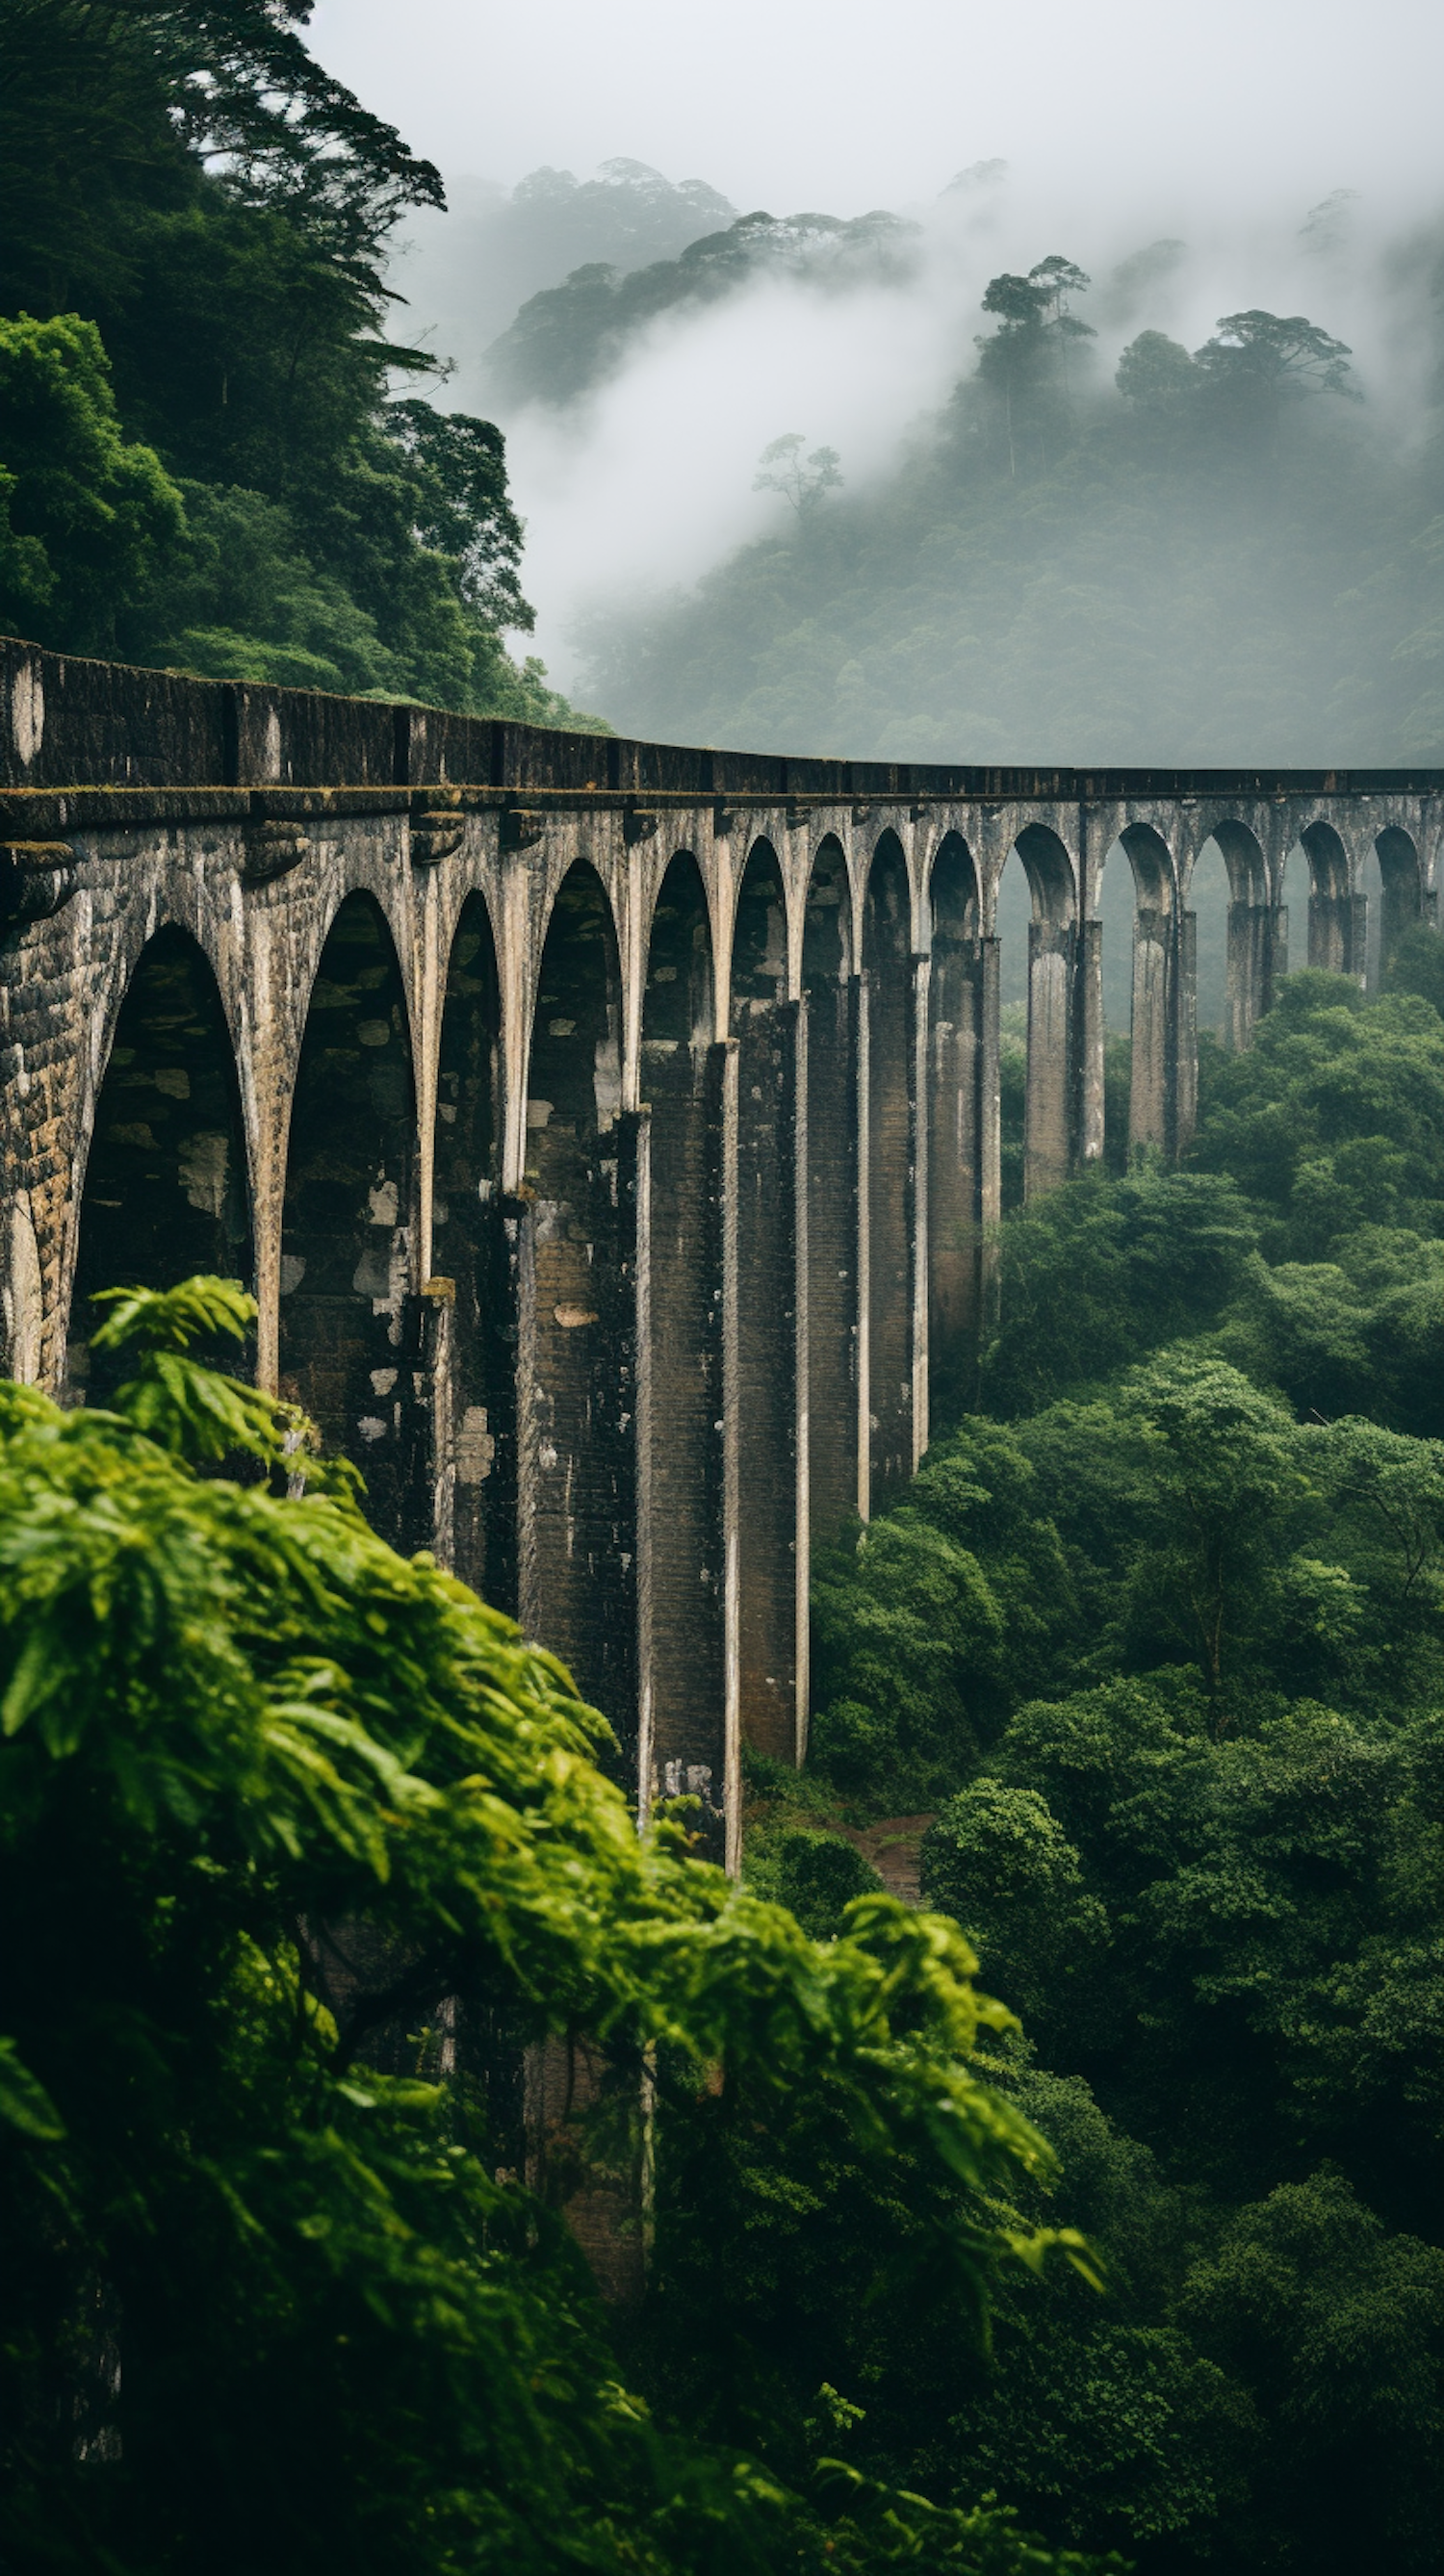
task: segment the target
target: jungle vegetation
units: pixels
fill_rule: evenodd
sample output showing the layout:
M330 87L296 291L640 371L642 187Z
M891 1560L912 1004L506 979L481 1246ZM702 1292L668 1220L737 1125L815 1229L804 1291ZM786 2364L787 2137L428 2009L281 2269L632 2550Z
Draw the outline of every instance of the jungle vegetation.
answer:
M1438 606L1444 523L1440 234L1437 226L1392 246L1379 286L1411 280L1409 337L1425 386L1421 404L1362 378L1326 312L1279 314L1249 303L1245 262L1236 308L1192 349L1159 327L1186 269L1186 244L1157 241L1096 283L1062 253L988 281L977 335L945 404L916 422L895 467L855 483L843 454L842 488L721 560L694 587L627 605L598 602L585 632L587 689L622 729L655 738L898 760L1317 766L1438 760L1444 752L1444 644ZM561 384L546 347L563 314L592 317L601 364L631 313L662 291L662 270L614 281L588 270L527 307L497 352L512 372L529 363L538 397ZM743 226L675 262L670 294L698 301L688 262L706 260L711 293L740 268ZM1121 317L1133 336L1104 362L1089 303L1116 350ZM1306 291L1327 301L1330 271L1315 260Z
M1410 933L1376 1002L1343 977L1293 975L1244 1056L1205 1048L1199 1136L1184 1169L1151 1162L1073 1182L1004 1222L1002 1321L983 1354L972 1411L943 1431L897 1504L826 1557L815 1576L812 1752L802 1779L755 1765L749 1872L821 1935L877 1876L844 1829L922 1814L922 1896L954 1916L1027 2031L998 2045L999 2080L1062 2152L1070 2205L1106 2265L1104 2301L1057 2277L1003 2286L990 2361L964 2349L925 2299L898 2325L866 2289L867 2204L846 2146L802 2110L789 2140L747 2131L707 2104L689 2142L688 2187L719 2238L740 2230L753 2251L729 2268L662 2223L662 2301L699 2387L708 2343L771 2317L765 2375L732 2381L708 2421L734 2428L820 2375L861 2410L849 2456L944 2500L989 2483L1057 2544L1117 2548L1141 2570L1434 2570L1439 2563L1444 2257L1438 2214L1444 1974L1444 948L1431 930Z
M641 2162L689 2138L696 2101L724 2098L746 2133L788 2139L799 2116L820 2120L867 2206L884 2312L899 2322L919 2262L957 2337L979 2344L999 2279L1013 2268L1096 2267L1077 2233L1029 2214L1057 2159L982 2048L1015 2025L973 1987L973 1956L953 1922L865 1893L838 1938L812 1941L788 1913L692 1858L684 1816L638 1837L630 1804L597 1765L609 1735L558 1666L423 1555L404 1561L368 1530L349 1469L319 1460L308 1425L199 1355L245 1336L255 1305L236 1285L201 1278L167 1292L116 1292L99 1336L120 1378L111 1407L62 1412L32 1388L0 1385L0 2558L15 2571L462 2571L713 2576L909 2566L988 2576L1105 2576L1101 2560L1037 2546L983 2489L964 2507L892 2487L840 2454L856 2403L822 2381L760 2444L711 2427L706 2403L647 2404L662 2362L648 2320L609 2322L562 2207L614 2181L616 2242L646 2223ZM516 2093L527 2044L534 2065L598 2070L594 2109L522 2131ZM765 2371L765 2340L742 2326L718 2354L719 2386Z
M445 362L407 342L384 270L387 239L406 211L444 203L439 174L317 64L301 38L310 0L8 0L0 26L0 627L65 651L108 654L220 676L425 699L464 711L585 724L507 644L535 624L518 579L523 531L508 497L503 437L491 422L440 407Z

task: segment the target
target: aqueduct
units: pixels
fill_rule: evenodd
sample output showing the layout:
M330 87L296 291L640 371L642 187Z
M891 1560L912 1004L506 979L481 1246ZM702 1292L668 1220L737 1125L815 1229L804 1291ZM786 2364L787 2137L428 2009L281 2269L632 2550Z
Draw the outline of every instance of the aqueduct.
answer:
M77 1403L91 1390L91 1290L215 1269L255 1286L259 1379L299 1398L364 1470L376 1525L403 1547L429 1546L562 1654L617 1727L642 1807L660 1790L698 1792L735 1854L741 1744L796 1759L806 1730L808 1544L868 1510L914 1468L980 1315L1001 1191L999 880L1016 851L1030 888L1024 1176L1035 1194L1103 1151L1102 867L1121 845L1135 885L1130 1139L1176 1154L1189 1140L1196 1090L1191 872L1209 844L1228 868L1228 1041L1243 1047L1289 956L1281 885L1290 850L1308 854L1308 962L1362 972L1366 863L1378 856L1387 939L1434 912L1444 823L1444 773L1090 773L795 760L658 746L65 659L0 645L0 1303L6 1368Z

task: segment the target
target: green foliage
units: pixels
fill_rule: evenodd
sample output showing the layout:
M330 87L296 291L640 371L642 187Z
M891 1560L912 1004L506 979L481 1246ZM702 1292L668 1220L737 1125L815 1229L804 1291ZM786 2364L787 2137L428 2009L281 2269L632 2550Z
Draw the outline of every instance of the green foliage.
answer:
M387 334L386 238L405 210L442 204L439 177L311 58L297 30L309 11L255 0L183 9L166 0L14 0L6 14L0 106L0 313L0 468L10 536L0 533L0 618L62 650L110 650L220 676L419 697L464 710L556 723L571 716L535 662L517 666L503 640L534 622L518 580L521 529L508 498L502 437L490 424L391 394L393 382L447 371Z
M1378 2557L1423 2576L1438 2562L1437 2446L1444 2316L1435 2177L1444 2134L1439 1920L1444 1897L1444 1485L1441 1020L1433 1005L1436 934L1401 943L1395 992L1372 1004L1340 978L1291 977L1249 1056L1209 1060L1194 1168L1081 1179L1004 1223L1003 1320L980 1371L985 1413L938 1438L905 1496L822 1573L815 1761L860 1810L936 1804L921 1850L925 1901L948 1908L1028 2022L1045 2064L1005 2039L996 2077L1053 2141L1109 2289L1099 2302L1062 2274L999 2281L989 2358L966 2356L924 2302L908 2339L847 2342L863 2281L823 2230L815 2271L776 2250L787 2195L834 2171L815 2139L778 2172L756 2142L738 2147L722 2204L745 2214L777 2317L807 2317L807 2354L866 2415L849 2439L871 2469L943 2499L990 2484L1056 2545L1122 2549L1147 2576L1211 2564L1248 2576L1343 2576ZM947 1650L938 1606L984 1585L1003 1622L996 1660ZM897 2199L862 2177L856 2227L875 2236ZM916 1564L925 1576L911 1598L899 1573L881 1599L873 1568Z
M589 684L621 726L645 735L904 761L1363 764L1439 755L1444 729L1437 577L1444 532L1431 479L1357 400L1346 347L1317 320L1250 307L1221 317L1214 335L1193 354L1155 326L1138 330L1106 383L1082 311L1090 280L1058 252L987 283L974 365L936 416L917 424L892 473L739 549L688 591L596 617ZM1110 289L1142 323L1183 245L1163 243L1123 264ZM1160 650L1161 602L1187 602ZM628 278L588 292L619 297L637 288ZM1435 321L1421 311L1419 331L1439 355Z
M625 270L594 258L570 270L562 282L530 295L485 355L488 384L503 403L574 404L612 375L642 333L666 315L682 316L736 293L761 274L780 273L808 278L822 290L907 275L913 267L916 226L880 210L847 221L816 212L779 219L759 210L690 242L677 256Z
M986 1352L981 1384L988 1410L1006 1417L1033 1411L1069 1390L1134 1362L1142 1352L1212 1323L1237 1288L1257 1239L1254 1219L1228 1174L1171 1171L1158 1162L1144 1162L1110 1186L1099 1174L1034 1202L1014 1218L1002 1237L1001 1323Z
M196 1280L166 1294L118 1292L100 1336L130 1373L109 1409L61 1413L33 1389L0 1387L0 2271L5 2554L44 2567L255 2566L704 2570L924 2563L1000 2572L1053 2565L1002 2511L955 2511L836 2475L807 2498L755 2461L661 2422L626 2390L581 2259L546 2202L517 2185L497 2052L476 2054L476 2032L588 2046L611 2067L622 2126L653 2060L659 2158L715 2070L743 2127L822 2119L844 2161L917 2175L915 2249L978 2318L1000 2265L1080 2240L1007 2210L1008 2197L1054 2162L1032 2122L976 2065L978 2036L1012 2021L972 1989L973 1956L955 1928L873 1891L848 1904L838 1937L818 1947L787 1914L690 1859L675 1827L639 1841L626 1804L591 1759L606 1730L559 1667L423 1556L404 1562L370 1534L348 1487L314 1471L299 1418L195 1356L248 1330L252 1302L227 1282ZM449 1997L459 2072L437 2084L426 2028ZM809 2485L831 2422L792 2453Z
M114 642L116 605L144 592L164 551L178 542L183 526L183 499L152 449L122 438L104 349L95 326L71 315L41 322L24 315L0 322L0 624L12 631L51 621L80 650L103 650Z
M983 1776L948 1801L928 1829L922 1845L922 1893L928 1903L958 1919L996 1979L1013 1993L1041 2031L1040 2013L1067 2030L1077 2011L1068 1980L1087 1981L1110 1937L1106 1916L1098 1900L1084 1889L1080 1859L1037 1793Z
M758 1894L787 1907L812 1939L827 1940L843 1929L844 1911L853 1898L880 1887L879 1875L853 1844L836 1834L790 1825L753 1844L747 1853L746 1883Z

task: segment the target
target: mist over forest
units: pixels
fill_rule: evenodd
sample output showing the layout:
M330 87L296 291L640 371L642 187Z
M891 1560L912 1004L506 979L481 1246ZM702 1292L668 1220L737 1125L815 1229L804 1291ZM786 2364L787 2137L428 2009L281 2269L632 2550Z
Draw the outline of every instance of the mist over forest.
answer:
M544 168L507 193L472 181L451 189L454 213L413 215L393 271L413 331L457 362L453 389L503 423L546 650L571 690L621 730L662 738L869 757L1297 765L1426 762L1444 745L1440 400L1444 218L1339 187L1295 204L1221 206L1182 229L1096 204L1061 205L993 160L972 166L925 206L852 215L735 211L704 184L615 160L586 180Z

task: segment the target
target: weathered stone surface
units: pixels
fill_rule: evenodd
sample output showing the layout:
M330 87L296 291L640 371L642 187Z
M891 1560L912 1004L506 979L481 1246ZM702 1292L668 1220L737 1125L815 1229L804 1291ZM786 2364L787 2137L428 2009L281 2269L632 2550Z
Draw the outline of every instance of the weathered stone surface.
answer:
M0 921L0 1321L7 1367L85 1400L91 1289L202 1265L247 1273L258 1295L257 1371L294 1389L368 1475L376 1521L403 1545L431 1544L568 1658L617 1725L620 1767L640 1797L696 1796L702 1832L735 1856L740 1743L795 1758L805 1732L807 1549L904 1477L926 1446L929 1412L966 1398L969 1338L988 1309L999 1192L997 886L1015 848L1032 885L1026 1182L1036 1192L1102 1151L1101 868L1121 839L1137 888L1132 1136L1178 1151L1194 1115L1191 868L1211 837L1228 864L1230 1042L1244 1046L1290 953L1282 868L1302 841L1313 891L1293 948L1352 974L1364 964L1363 863L1378 849L1388 937L1436 910L1444 775L1088 774L795 760L627 742L85 663L0 643L0 825L18 898Z

